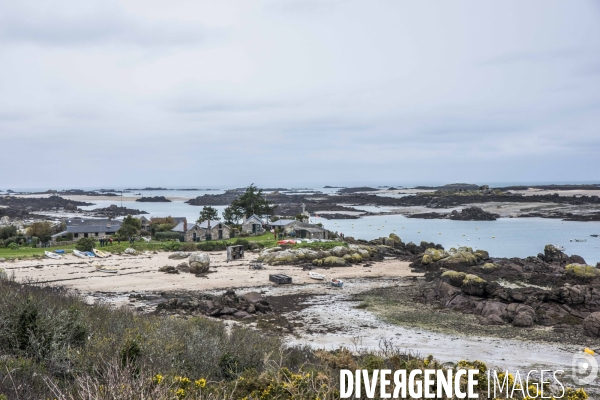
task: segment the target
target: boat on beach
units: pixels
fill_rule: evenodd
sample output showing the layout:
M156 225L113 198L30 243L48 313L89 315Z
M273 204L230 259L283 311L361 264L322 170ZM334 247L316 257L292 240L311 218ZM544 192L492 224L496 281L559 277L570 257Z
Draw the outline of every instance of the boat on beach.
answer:
M345 282L339 279L333 278L332 278L330 282L332 287L343 287L344 283Z
M47 251L45 251L45 256L51 259L62 259L62 256L56 253L51 252Z
M118 271L118 269L116 268L112 268L101 265L96 265L95 267L97 272L112 273L117 273Z
M95 257L93 253L87 252L80 251L75 249L74 251L73 249L73 255L77 257L86 259Z
M110 256L111 254L97 249L93 249L93 252L96 257L102 258L106 258Z
M319 280L323 280L325 279L325 275L321 274L311 271L309 271L308 274L311 279Z

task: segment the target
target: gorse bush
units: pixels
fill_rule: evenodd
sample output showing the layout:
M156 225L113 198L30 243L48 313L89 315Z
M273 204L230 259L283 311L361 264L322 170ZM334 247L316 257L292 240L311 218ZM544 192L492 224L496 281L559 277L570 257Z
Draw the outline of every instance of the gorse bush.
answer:
M82 238L77 241L76 245L76 249L80 251L92 251L92 250L95 246L95 240L92 238Z

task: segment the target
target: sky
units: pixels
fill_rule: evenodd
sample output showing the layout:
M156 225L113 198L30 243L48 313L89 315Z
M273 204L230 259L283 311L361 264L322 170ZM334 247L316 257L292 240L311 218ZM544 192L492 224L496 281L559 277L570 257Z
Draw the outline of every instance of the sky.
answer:
M282 186L392 182L457 182L600 181L600 2L591 0L466 1L304 0L102 1L0 0L0 187L237 186L251 183Z

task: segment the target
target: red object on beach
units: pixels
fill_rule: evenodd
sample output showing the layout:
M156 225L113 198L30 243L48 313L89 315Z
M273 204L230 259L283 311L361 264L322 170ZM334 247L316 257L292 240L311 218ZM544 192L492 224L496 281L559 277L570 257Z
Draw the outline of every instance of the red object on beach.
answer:
M293 244L297 243L293 240L281 240L277 242L279 243L278 244L282 245L283 244Z

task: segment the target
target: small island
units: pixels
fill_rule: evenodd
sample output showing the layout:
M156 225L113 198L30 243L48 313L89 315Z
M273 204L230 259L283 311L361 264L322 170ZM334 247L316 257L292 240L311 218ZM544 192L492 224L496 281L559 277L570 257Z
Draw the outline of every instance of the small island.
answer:
M163 196L155 196L153 197L142 197L138 199L134 200L137 202L170 202L172 201Z

